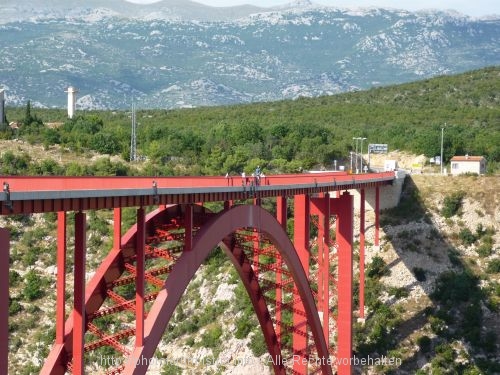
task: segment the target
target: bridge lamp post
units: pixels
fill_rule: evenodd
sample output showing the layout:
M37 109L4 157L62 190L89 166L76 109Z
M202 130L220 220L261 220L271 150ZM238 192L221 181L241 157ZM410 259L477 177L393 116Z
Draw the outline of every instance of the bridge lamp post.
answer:
M357 174L359 170L358 167L358 141L362 139L361 137L353 137L353 139L355 142L355 168L356 172L355 173Z
M353 151L350 151L350 170L352 174L353 166Z
M360 138L361 144L361 150L360 152L361 154L360 159L361 167L360 169L362 173L363 169L363 141L367 139L368 138L362 137L364 138Z
M443 151L444 131L444 127L446 126L446 122L443 128L442 126L441 129L441 144L440 161L441 175L443 175Z

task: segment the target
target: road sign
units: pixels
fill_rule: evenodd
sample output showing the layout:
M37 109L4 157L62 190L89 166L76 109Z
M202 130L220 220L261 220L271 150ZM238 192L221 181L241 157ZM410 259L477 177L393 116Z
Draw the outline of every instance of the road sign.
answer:
M388 151L388 145L386 144L369 144L368 147L368 152L371 153L387 153Z

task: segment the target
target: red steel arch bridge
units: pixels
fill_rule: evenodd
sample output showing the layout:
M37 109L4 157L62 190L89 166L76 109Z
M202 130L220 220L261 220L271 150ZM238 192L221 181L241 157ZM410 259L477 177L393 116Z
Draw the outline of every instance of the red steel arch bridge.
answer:
M42 366L41 374L85 374L85 357L102 347L110 347L122 360L102 372L106 374L145 374L177 305L196 271L214 248L220 247L232 262L249 296L263 334L274 372L278 374L352 373L353 273L354 196L348 190L360 190L360 271L359 316L364 315L365 190L375 189L375 245L379 244L379 213L380 187L394 183L394 172L352 175L341 172L322 172L318 173L268 176L259 179L235 177L2 177L4 190L0 193L1 215L57 212L56 340ZM86 277L86 213L91 210L113 210L113 246L87 283ZM8 229L0 228L0 304L5 307L0 310L0 373L7 374L8 370L9 236ZM122 234L122 209L126 207L136 207L136 224ZM67 251L74 251L73 289L67 290ZM97 322L105 318L127 323L107 327ZM264 198L274 202L273 214L264 209L261 204ZM208 210L206 202L221 202L219 212ZM133 296L120 294L120 285L135 289ZM66 308L66 292L73 294L72 310ZM293 218L293 237L287 233L287 218ZM68 225L74 226L74 238L68 238ZM317 227L317 236L311 236L310 228Z

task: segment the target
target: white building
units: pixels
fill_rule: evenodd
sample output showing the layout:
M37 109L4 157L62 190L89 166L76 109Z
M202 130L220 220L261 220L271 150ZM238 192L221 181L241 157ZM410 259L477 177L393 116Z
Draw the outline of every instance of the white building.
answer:
M486 159L481 156L472 156L466 155L464 156L455 156L451 158L451 168L450 173L453 175L457 175L466 173L485 174L486 170Z
M76 108L76 93L78 92L74 87L70 86L65 92L68 93L68 103L67 107L68 113L68 118L73 118Z

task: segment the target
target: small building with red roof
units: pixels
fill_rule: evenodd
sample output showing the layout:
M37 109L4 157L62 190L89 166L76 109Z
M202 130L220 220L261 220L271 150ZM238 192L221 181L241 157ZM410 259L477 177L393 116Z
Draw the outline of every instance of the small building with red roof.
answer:
M486 173L486 159L482 156L471 156L466 154L465 156L455 156L451 158L450 163L450 171L451 175L457 175L467 173L479 174L480 175Z

